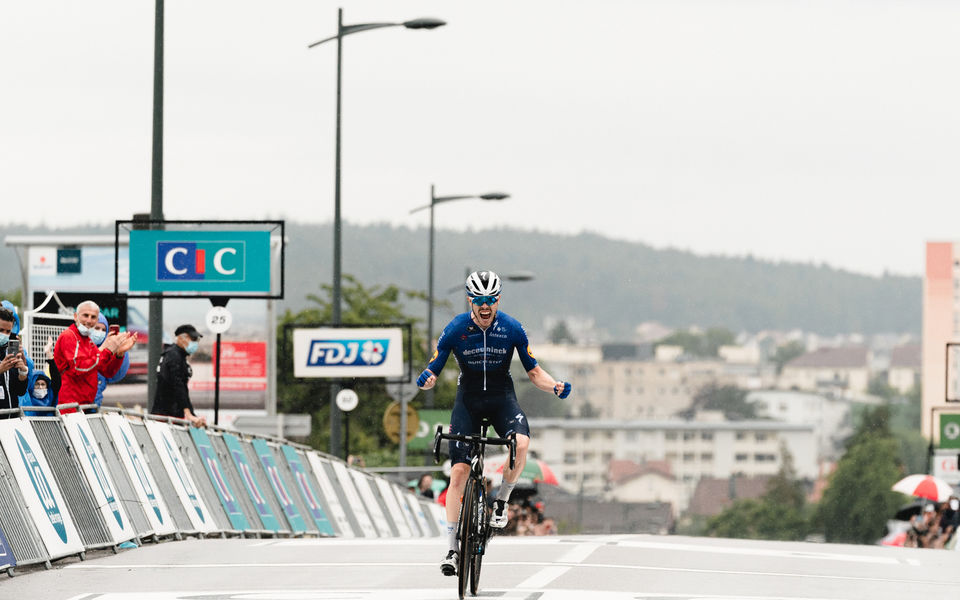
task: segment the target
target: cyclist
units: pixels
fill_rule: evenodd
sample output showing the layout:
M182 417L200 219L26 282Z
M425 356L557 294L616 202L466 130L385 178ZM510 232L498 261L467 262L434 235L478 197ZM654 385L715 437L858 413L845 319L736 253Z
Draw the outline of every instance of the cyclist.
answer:
M496 528L504 528L508 522L507 502L526 461L530 432L526 417L518 403L509 369L515 347L531 382L539 389L552 392L565 399L571 391L571 384L556 380L540 367L531 351L525 330L517 320L500 311L501 280L493 271L471 272L464 285L471 303L469 312L458 315L445 327L438 340L436 350L426 369L418 377L417 384L423 390L431 389L452 351L460 369L457 393L451 416L450 433L464 436L479 433L482 418L486 417L501 437L517 433L517 449L514 469L504 468L502 483L496 497L489 525ZM461 501L469 471L467 444L453 441L450 445L451 471L446 506L449 551L441 564L443 575L456 576L458 558L456 527Z

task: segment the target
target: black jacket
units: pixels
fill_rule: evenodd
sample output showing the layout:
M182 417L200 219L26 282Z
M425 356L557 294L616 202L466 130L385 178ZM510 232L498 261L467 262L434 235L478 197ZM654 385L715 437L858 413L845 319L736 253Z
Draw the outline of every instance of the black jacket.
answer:
M194 410L189 397L188 382L192 374L192 369L186 359L187 355L186 350L175 344L170 346L163 352L157 367L157 384L156 393L151 410L151 414L165 415L184 419L184 409L188 409L195 414Z
M28 380L20 381L18 369L15 367L3 373L0 373L0 409L13 408L19 407L19 397L27 392ZM5 356L6 347L0 347L0 360ZM11 334L9 339L18 339L17 334ZM0 418L9 418L16 415L0 415Z

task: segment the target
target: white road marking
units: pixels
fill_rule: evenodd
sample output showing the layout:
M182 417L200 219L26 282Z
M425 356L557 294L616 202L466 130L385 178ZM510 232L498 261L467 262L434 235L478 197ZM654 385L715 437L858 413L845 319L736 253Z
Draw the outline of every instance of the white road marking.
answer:
M957 582L949 581L942 582L923 580L818 574L788 572L728 570L615 564L594 564L520 561L502 562L484 562L484 566L504 566L514 568L519 566L606 569L730 575L854 581L890 583L904 583L928 586L942 586L955 587ZM263 568L267 569L286 568L327 568L340 569L352 567L363 568L375 568L379 566L435 569L436 565L432 562L376 562L371 561L350 563L334 562L310 563L214 563L173 565L169 564L99 564L83 563L64 565L63 569L95 570L184 569L216 569L227 568L248 569Z
M579 544L568 551L556 560L557 566L549 566L539 571L522 582L516 587L519 589L537 589L544 588L556 579L568 572L574 564L581 563L601 545L596 543L587 543L583 544Z
M346 590L208 591L132 592L96 594L84 594L68 600L286 600L450 600L452 591L448 588L432 589L400 589L390 590L374 589ZM515 590L485 589L482 595L495 597L500 600L526 600L535 593L540 600L581 600L587 596L592 600L631 600L675 598L679 600L838 600L837 598L727 595L704 594L695 592L690 594L666 593L603 592L590 590Z
M822 560L885 564L903 564L897 557L848 554L834 552L798 550L788 550L768 548L752 548L736 546L721 546L658 542L650 541L622 541L617 544L618 547L624 547L685 552L695 552L721 554L730 554L769 557L780 557ZM920 563L915 561L917 567Z
M538 571L516 586L519 589L536 589L543 588L554 580L570 570L571 566L549 566Z

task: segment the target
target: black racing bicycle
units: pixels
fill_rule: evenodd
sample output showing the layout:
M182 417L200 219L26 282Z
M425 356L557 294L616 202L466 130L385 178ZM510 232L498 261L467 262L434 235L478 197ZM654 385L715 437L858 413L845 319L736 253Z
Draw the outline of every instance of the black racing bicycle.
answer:
M509 447L509 468L514 469L516 453L516 434L512 433L506 438L486 437L489 421L482 419L480 434L465 435L443 434L443 426L438 426L435 437L434 448L434 461L439 462L441 442L445 440L469 444L470 473L464 489L457 528L457 535L459 543L459 562L457 567L459 599L463 600L468 578L471 595L476 596L478 590L482 561L491 533L489 522L490 510L487 506L483 470L484 451L487 445L505 446Z

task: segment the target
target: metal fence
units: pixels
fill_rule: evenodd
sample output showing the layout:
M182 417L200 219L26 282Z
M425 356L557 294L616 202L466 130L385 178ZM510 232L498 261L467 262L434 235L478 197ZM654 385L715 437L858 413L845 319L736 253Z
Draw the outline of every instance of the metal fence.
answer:
M189 428L182 420L158 419L123 411L104 409L121 415L101 413L26 417L14 409L14 419L0 420L0 525L17 565L43 564L49 568L51 560L92 549L111 547L133 538L138 544L165 534L180 539L185 535L225 534L289 536L293 535L366 537L439 535L434 510L394 484L348 467L339 459L281 439L209 428L207 433ZM57 501L65 504L66 525L76 541L59 548L56 534L50 538L49 507L37 506L47 504L44 490L38 488L27 462L32 453L41 458ZM219 470L207 471L202 456L212 461L210 446L220 462ZM229 512L216 489L227 489L235 501ZM13 436L21 434L31 441L26 453ZM202 524L191 511L201 512L201 503L209 517ZM240 527L239 511L250 526ZM169 518L153 518L164 511ZM119 521L126 521L125 529L118 529ZM154 495L143 493L146 485Z

